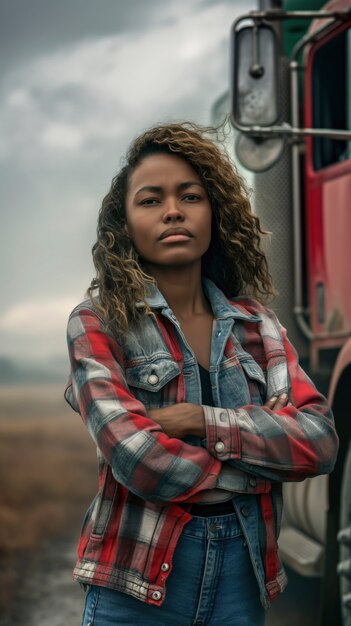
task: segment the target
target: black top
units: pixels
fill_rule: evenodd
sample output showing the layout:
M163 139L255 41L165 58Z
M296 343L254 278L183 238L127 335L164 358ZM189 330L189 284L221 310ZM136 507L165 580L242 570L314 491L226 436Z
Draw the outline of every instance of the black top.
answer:
M234 512L232 501L227 501L214 504L196 504L192 505L190 512L193 515L204 517L229 514ZM209 406L214 406L210 377L209 371L203 367L198 362L201 383L202 399L202 404Z
M199 370L201 382L202 398L202 404L209 406L214 406L210 377L209 371L203 367L198 363Z

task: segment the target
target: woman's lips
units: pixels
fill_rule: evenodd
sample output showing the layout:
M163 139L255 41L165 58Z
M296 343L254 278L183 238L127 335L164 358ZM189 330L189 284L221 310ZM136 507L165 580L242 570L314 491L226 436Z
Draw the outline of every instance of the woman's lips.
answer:
M161 235L159 239L163 241L167 240L168 241L185 241L193 237L193 235L186 229L179 227L177 228L170 228L164 231Z
M190 240L191 237L189 235L179 234L172 234L171 235L167 235L167 236L162 238L161 241L166 242L177 242Z

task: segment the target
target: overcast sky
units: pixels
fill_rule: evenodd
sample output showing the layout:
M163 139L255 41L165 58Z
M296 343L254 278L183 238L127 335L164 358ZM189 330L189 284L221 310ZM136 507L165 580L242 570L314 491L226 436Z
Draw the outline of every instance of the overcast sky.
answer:
M1 252L0 355L39 361L63 357L66 351L65 330L68 313L81 300L94 273L91 257L91 247L94 242L98 209L131 139L148 126L168 120L188 119L208 124L212 102L228 88L230 26L238 14L256 7L256 2L239 0L29 0L0 0L0 144Z

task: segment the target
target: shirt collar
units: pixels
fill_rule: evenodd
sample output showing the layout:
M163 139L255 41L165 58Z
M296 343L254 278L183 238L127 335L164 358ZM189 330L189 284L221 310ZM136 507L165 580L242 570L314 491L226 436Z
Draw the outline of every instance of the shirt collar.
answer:
M228 319L226 318L240 319L246 321L258 322L262 320L260 317L251 313L242 305L235 305L227 299L223 292L209 279L203 276L203 286L205 294L210 302L215 319ZM162 311L165 309L169 309L169 305L162 294L157 287L152 285L149 289L149 293L145 298L146 301L152 309L159 309Z

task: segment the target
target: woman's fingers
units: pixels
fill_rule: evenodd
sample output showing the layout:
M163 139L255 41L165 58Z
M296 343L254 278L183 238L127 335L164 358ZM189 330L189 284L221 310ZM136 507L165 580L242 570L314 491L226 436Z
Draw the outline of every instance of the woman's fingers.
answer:
M288 395L285 393L283 393L278 396L274 396L268 400L266 401L265 406L266 406L272 410L278 410L288 405Z

